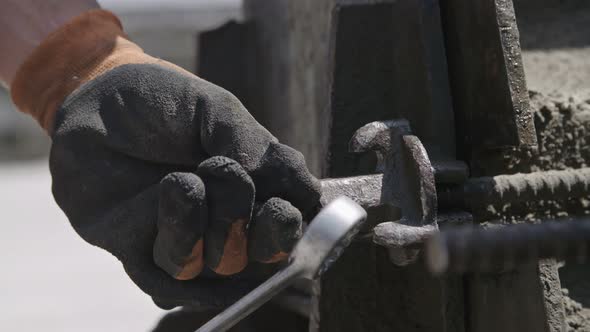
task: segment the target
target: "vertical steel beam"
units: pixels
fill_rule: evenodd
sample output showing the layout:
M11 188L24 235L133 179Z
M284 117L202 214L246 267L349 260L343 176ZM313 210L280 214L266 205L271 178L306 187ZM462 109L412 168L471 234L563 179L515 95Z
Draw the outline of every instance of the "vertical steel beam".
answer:
M518 31L512 0L441 0L442 19L445 32L447 56L449 64L449 73L455 113L457 121L458 148L462 158L469 161L473 155L481 155L481 151L510 147L536 147L536 138L533 118L530 109L528 91L526 85ZM477 161L471 160L473 166Z

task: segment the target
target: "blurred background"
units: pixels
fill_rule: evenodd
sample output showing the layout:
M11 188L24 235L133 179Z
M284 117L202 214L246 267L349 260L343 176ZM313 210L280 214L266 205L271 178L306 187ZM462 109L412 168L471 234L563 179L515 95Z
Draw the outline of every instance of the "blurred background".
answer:
M47 162L49 140L30 117L15 110L6 91L0 89L0 218L0 265L0 331L150 331L164 313L128 279L121 266L110 254L92 247L80 239L71 228L67 220L52 198L50 190L51 182ZM216 28L229 20L241 20L241 0L98 0L102 6L115 12L120 16L128 34L150 54L175 63L191 71L195 71L199 32Z
M129 281L118 262L109 255L86 244L74 233L64 216L54 202L50 190L51 181L46 160L50 141L32 119L15 111L5 90L0 90L0 205L1 211L0 249L1 255L0 282L0 331L148 331L163 314L151 301ZM514 0L521 34L525 70L529 89L548 95L556 95L555 99L590 108L590 4L556 8L549 4L556 1ZM216 28L230 20L242 20L242 0L102 0L100 5L119 14L131 38L145 49L147 53L173 62L191 71L197 71L198 33ZM564 283L573 278L590 280L590 276L578 272L562 276ZM576 299L586 307L590 306L590 293ZM574 303L577 307L569 310L582 310L582 305ZM576 294L585 294L583 290L578 290Z

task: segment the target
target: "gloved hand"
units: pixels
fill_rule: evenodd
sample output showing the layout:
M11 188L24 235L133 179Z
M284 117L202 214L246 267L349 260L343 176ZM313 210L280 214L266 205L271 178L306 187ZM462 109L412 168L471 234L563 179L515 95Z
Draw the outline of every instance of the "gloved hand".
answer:
M228 92L169 63L147 56L139 47L125 39L119 22L113 14L105 11L94 11L79 16L46 39L21 67L12 85L13 99L20 109L33 115L48 131L53 139L50 160L54 196L75 229L85 240L110 252L120 260L132 280L161 306L192 305L204 307L223 307L251 288L246 267L254 262L273 263L284 259L302 232L302 214L313 210L319 203L318 181L310 174L300 153L280 143L251 116L237 99Z

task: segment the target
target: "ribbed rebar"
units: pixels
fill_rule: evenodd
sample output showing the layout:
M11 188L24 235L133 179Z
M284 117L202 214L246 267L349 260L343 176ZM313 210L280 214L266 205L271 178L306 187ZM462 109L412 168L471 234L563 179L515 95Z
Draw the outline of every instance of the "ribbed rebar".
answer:
M439 188L439 199L442 205L469 207L501 203L513 203L530 201L553 200L582 197L590 194L590 167L570 170L536 172L527 174L503 175L492 177L472 178L460 186L445 188Z

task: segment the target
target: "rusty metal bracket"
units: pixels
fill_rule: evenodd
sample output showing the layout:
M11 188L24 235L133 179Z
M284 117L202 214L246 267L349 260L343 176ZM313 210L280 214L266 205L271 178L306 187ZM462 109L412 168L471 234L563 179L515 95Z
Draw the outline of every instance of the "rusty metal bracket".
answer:
M373 235L373 241L388 248L391 260L396 265L403 266L414 262L418 256L419 248L410 248L414 244L423 241L426 235L430 234L438 229L436 218L437 208L437 197L435 179L435 170L431 163L427 153L419 138L413 135L408 120L401 120L381 121L370 123L357 130L349 144L349 151L357 153L372 151L376 152L379 160L377 170L383 172L381 191L381 202L400 208L402 216L399 221L382 223L375 227Z
M399 220L380 223L373 229L372 242L388 248L392 262L399 266L405 266L415 261L420 251L420 244L430 235L438 230L437 219L437 196L436 181L443 183L461 183L467 179L467 166L460 162L448 161L432 165L426 150L419 138L412 134L409 122L404 119L372 122L358 129L349 143L349 151L355 153L376 152L378 159L377 171L383 174L354 177L322 180L322 199L325 204L340 195L347 195L365 208L388 206L399 208L402 216Z

